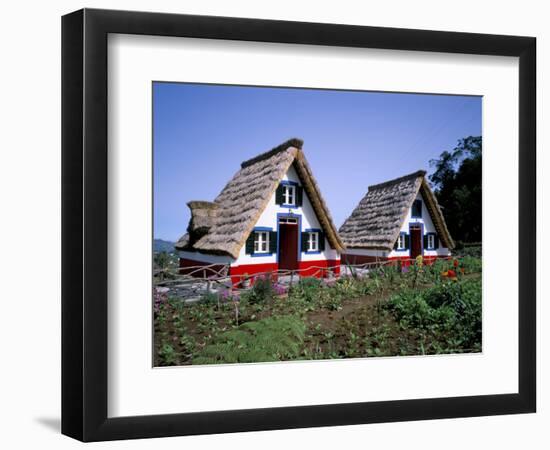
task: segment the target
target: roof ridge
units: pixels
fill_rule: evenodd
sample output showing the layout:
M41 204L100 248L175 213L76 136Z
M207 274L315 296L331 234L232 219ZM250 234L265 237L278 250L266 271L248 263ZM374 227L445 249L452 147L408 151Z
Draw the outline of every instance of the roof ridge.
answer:
M428 173L424 170L418 170L414 172L397 178L380 183L368 186L368 190L382 188L382 187L386 187L411 178L426 177L424 176Z
M294 147L301 150L303 145L303 140L296 138L292 138L266 152L260 154L250 159L246 160L241 163L241 168L245 168L263 160L267 159L289 148L290 147Z

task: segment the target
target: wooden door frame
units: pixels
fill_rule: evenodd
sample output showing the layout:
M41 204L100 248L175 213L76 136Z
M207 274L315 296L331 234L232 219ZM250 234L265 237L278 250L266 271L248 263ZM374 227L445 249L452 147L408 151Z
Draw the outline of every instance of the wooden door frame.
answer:
M302 217L300 214L288 213L277 213L277 246L276 261L278 267L280 260L280 224L279 222L281 218L292 218L297 219L297 231L298 235L297 246L297 261L299 266L301 259L301 243Z
M409 256L412 260L412 228L418 226L420 227L420 254L423 258L424 256L424 238L423 240L424 234L424 224L421 222L409 222Z

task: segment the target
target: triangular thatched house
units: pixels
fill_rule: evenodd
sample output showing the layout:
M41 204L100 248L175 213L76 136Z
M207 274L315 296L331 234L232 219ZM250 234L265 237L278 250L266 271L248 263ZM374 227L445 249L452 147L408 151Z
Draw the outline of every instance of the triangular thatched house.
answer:
M418 171L402 177L369 187L368 192L338 231L346 248L341 261L352 265L391 259L410 260L422 254L427 261L440 257L450 256L454 243L449 233L442 213L434 194L427 181L425 171Z
M323 276L331 270L338 273L343 245L302 150L302 140L292 139L269 151L243 162L240 169L227 184L213 202L199 201L190 201L191 219L186 234L175 244L180 253L180 266L183 272L190 267L214 265L214 269L227 268L234 284L257 273L281 270L297 271L302 276ZM211 269L194 273L198 275L210 275L215 271Z

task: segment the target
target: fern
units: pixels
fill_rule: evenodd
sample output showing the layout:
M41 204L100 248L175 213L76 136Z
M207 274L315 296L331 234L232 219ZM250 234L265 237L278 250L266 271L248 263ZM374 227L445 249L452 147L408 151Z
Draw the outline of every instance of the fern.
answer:
M235 329L219 334L212 342L199 352L193 360L193 364L200 364L243 363L276 361L297 358L300 354L305 334L306 326L297 316L281 316L279 317L271 317L254 322L248 322Z

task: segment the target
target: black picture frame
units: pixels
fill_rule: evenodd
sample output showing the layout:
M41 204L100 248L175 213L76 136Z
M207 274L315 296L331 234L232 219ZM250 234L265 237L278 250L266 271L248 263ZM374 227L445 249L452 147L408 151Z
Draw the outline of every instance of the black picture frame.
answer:
M528 37L447 32L234 18L84 9L62 17L62 433L83 441L92 441L342 425L536 412L536 206L536 38ZM107 378L107 192L107 37L109 33L184 37L350 47L511 56L519 57L519 292L519 393L493 395L337 404L107 418L108 383Z

